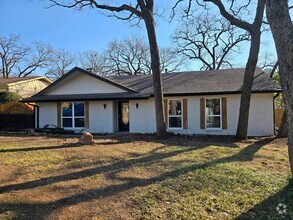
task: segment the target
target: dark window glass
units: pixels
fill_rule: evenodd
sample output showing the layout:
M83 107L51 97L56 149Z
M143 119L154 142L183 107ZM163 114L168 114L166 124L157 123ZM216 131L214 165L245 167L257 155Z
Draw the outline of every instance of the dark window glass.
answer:
M63 127L67 128L80 127L84 127L84 118L85 112L84 107L84 103L80 102L73 103L71 102L63 102L62 105L62 113L63 119L62 117ZM74 119L74 123L73 125L73 121Z
M74 116L84 116L84 103L74 103Z
M181 128L182 126L182 121L181 119L183 118L179 117L169 117L169 128Z
M172 115L182 115L182 111L181 100L169 100L169 113L170 117Z
M72 123L72 118L63 118L63 127L72 127L73 126Z
M63 103L62 104L62 116L72 116L72 103L65 102Z
M75 127L84 127L85 122L84 124L84 118L75 118Z
M220 103L220 99L206 99L206 107L205 112L206 110L206 115L219 115L221 114Z
M221 126L220 117L218 116L206 116L206 128L221 128Z

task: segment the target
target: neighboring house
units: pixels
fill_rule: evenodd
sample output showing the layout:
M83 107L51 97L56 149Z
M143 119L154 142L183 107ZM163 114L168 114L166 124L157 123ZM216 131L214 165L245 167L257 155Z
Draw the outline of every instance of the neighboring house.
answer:
M22 96L23 98L30 97L35 94L42 90L50 84L53 82L46 77L42 76L30 76L32 77L12 78L0 78L0 94L7 92L15 92Z
M100 77L80 68L76 67L39 93L30 98L24 100L24 102L35 102L39 107L38 119L40 128L46 124L53 124L65 128L79 130L83 128L94 133L125 131L132 133L152 133L156 131L155 108L152 75L124 76L114 76L106 78ZM163 74L163 85L166 121L168 131L177 133L190 134L235 135L237 127L242 83L243 81L244 69L230 69L228 70L202 71ZM265 136L274 134L274 106L273 101L274 93L282 91L262 70L256 69L252 91L248 132L249 136Z

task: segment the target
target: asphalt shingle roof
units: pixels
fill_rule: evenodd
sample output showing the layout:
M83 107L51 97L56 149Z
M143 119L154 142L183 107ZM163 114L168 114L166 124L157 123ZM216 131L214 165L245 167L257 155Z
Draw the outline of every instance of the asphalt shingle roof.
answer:
M153 95L153 80L152 75L122 76L113 76L105 78L100 77L82 69L76 67L67 74L33 97L22 100L25 102L36 102L44 101L48 102L52 101L97 100L145 99ZM163 89L164 95L170 96L175 95L197 95L220 94L228 94L241 93L244 74L245 69L227 69L223 70L199 71L186 72L170 73L162 74L163 82ZM54 89L55 84L65 79L66 77L71 75L74 71L78 71L93 77L99 80L105 80L106 83L110 83L115 86L118 86L129 90L124 93L89 94L54 95L46 95L46 90L50 89ZM279 92L281 90L273 80L265 73L260 69L255 70L252 92Z
M163 84L163 92L166 94L184 94L188 93L192 94L225 93L234 93L241 92L244 74L244 69L228 69L224 70L198 71L189 72L171 73L162 74ZM149 93L153 94L153 82L152 75L140 75L136 76L113 76L108 78L114 81L125 86L142 93ZM252 90L254 92L269 92L280 91L280 89L272 79L265 73L261 69L257 69L254 76L254 80Z

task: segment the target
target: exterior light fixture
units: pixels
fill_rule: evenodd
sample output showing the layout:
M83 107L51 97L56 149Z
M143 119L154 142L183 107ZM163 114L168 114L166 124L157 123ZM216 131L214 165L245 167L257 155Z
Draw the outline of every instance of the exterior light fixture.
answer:
M136 109L138 109L139 105L140 104L136 103Z
M107 106L106 104L103 104L104 108L105 110Z

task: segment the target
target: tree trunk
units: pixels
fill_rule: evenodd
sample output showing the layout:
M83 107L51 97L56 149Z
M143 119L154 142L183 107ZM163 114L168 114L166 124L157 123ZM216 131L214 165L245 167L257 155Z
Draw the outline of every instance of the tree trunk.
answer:
M150 49L151 59L151 66L153 77L154 97L155 101L156 123L157 136L162 137L166 135L166 128L164 120L163 101L162 80L162 78L160 70L160 62L159 51L156 37L155 26L154 18L152 13L148 12L144 12L144 19L147 31Z
M292 176L293 176L293 88L293 48L293 24L289 13L288 0L267 0L267 4L266 8L267 16L274 39L278 57L279 65L279 69L281 81L282 90L285 101L285 106L287 117L288 141L288 148L290 164Z
M278 132L277 137L280 138L288 137L287 121L287 117L286 110L285 111L283 114L282 119L280 125L279 131Z
M240 108L239 113L238 124L236 136L239 139L247 139L248 135L248 123L249 115L250 103L252 86L254 77L254 73L256 68L258 57L260 45L260 38L261 34L260 30L258 30L251 33L251 43L248 61L246 65L244 76L242 91L241 95Z

